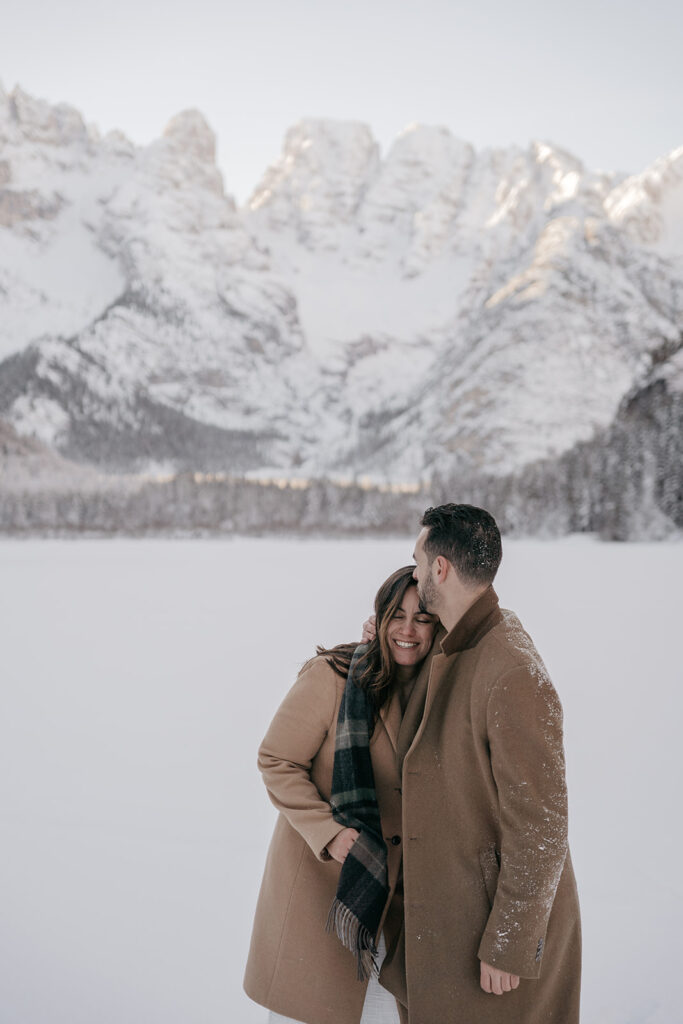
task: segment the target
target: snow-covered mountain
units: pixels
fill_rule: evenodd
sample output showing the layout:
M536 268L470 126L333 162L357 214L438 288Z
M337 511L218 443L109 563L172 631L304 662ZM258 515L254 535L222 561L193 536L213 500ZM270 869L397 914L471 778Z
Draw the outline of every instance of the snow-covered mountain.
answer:
M119 471L158 467L253 472L275 469L309 476L366 474L378 480L454 479L479 473L505 479L540 461L556 459L610 429L622 404L676 353L683 337L683 147L633 178L588 171L575 157L547 143L478 152L443 128L410 125L383 156L366 125L306 120L289 130L279 162L269 169L242 210L223 189L212 130L196 110L178 114L155 143L137 148L118 132L101 137L71 106L50 106L17 89L0 95L0 417L72 460Z
M214 160L214 137L200 114L189 112L173 118L161 140L139 151L118 134L100 140L74 110L48 107L18 91L0 99L4 210L0 285L5 310L0 341L6 357L0 372L1 412L21 433L32 434L75 458L121 468L161 459L192 460L205 449L204 459L232 458L245 467L258 462L259 437L272 433L272 406L285 406L289 397L288 380L278 367L303 347L293 295L263 270L264 264L224 188ZM210 440L216 435L219 452L213 457Z

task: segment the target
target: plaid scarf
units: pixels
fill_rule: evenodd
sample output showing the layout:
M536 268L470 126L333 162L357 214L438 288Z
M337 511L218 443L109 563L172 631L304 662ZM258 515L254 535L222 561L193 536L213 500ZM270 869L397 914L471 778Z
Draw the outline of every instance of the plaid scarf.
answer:
M369 745L373 724L373 711L365 691L355 684L354 673L357 663L367 649L367 644L356 648L350 666L337 721L331 802L334 819L345 826L356 829L359 833L342 866L336 896L328 916L327 931L335 931L342 944L356 954L359 980L368 979L373 970L377 971L375 939L389 892L387 878L387 852L382 832Z

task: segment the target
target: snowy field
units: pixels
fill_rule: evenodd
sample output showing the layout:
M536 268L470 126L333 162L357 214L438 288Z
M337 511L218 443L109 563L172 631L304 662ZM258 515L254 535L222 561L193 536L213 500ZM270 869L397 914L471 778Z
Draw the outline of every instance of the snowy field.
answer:
M262 1024L267 1014L242 995L241 980L253 910L274 815L255 767L255 751L274 709L314 646L356 638L377 586L392 569L411 561L411 539L378 541L212 540L0 541L2 703L0 710L0 1019L3 1024ZM683 544L618 546L573 537L559 542L508 541L497 587L503 605L514 608L537 642L564 702L571 807L571 843L584 917L584 1024L679 1024L683 1019L679 986L683 909L680 754Z

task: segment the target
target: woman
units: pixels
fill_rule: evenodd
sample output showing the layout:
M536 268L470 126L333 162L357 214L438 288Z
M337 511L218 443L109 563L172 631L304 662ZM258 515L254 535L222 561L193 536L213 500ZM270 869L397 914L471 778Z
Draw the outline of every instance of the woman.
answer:
M433 643L437 620L420 608L411 565L394 572L380 587L375 602L377 635L365 648L345 644L319 653L306 664L276 714L260 748L258 761L270 798L280 812L268 855L257 907L244 985L247 995L271 1011L271 1022L289 1020L306 1024L351 1024L398 1021L396 1002L377 981L368 965L372 957L378 967L386 949L397 936L402 917L401 888L397 891L401 861L401 784L396 765L396 743L401 719L415 679ZM384 865L383 881L358 876L368 863ZM347 794L352 784L361 789L367 807L351 802ZM350 740L360 732L366 737L348 758ZM372 891L368 906L355 899L360 891L365 896ZM367 760L371 763L370 783L362 774Z

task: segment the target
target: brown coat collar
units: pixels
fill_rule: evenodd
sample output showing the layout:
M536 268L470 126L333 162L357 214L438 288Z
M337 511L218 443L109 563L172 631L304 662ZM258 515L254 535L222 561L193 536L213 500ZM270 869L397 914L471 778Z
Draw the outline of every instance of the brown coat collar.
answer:
M402 716L399 696L395 689L390 697L389 701L380 709L379 718L387 733L394 750L396 750L399 732Z
M441 642L441 652L448 656L460 651L472 648L478 643L481 638L501 620L502 616L497 595L493 587L489 586Z
M497 596L493 587L489 587L471 607L448 634L444 634L444 627L439 625L432 649L422 666L419 673L399 727L396 746L400 772L403 760L415 737L424 715L432 663L435 660L475 646L484 635L502 619Z

